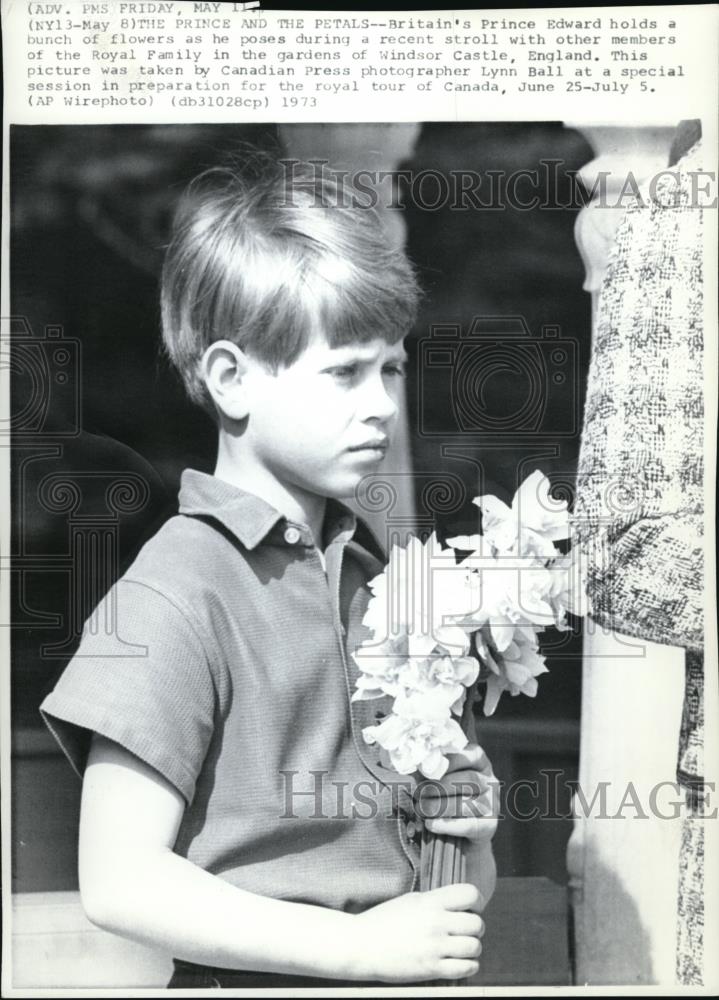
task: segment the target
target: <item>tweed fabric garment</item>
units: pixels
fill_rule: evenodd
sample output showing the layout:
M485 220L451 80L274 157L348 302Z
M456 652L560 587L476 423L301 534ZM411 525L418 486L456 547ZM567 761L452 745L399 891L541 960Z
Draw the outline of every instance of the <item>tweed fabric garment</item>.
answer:
M174 852L235 885L260 895L358 912L415 888L418 850L407 834L411 788L361 738L361 728L374 722L375 704L349 702L358 669L349 654L366 633L361 623L370 594L367 582L383 569L382 551L365 525L344 505L329 500L325 522L325 567L308 527L291 523L260 498L210 476L189 469L183 474L179 515L170 519L143 549L88 623L77 653L40 709L78 773L83 772L92 730L119 743L161 773L187 800Z
M579 541L591 545L590 586L595 618L621 632L679 646L701 648L703 640L703 451L702 212L690 206L691 188L686 171L700 168L698 144L676 167L683 181L678 188L669 176L656 183L656 198L630 207L620 225L602 289L588 383L575 509Z
M575 505L577 540L588 553L589 591L594 618L617 632L687 649L685 706L678 751L678 779L688 791L689 815L685 822L680 860L677 974L680 983L701 983L703 906L703 869L700 831L694 808L703 773L703 512L703 305L702 288L703 212L692 204L692 172L702 168L701 142L697 142L675 166L656 183L654 191L628 209L620 225L601 292L588 385Z
M680 852L677 963L677 980L685 984L700 984L702 980L701 959L703 950L704 908L703 904L704 864L704 822L705 788L703 782L703 750L704 706L703 697L704 659L702 653L688 649L686 667L686 690L680 734L680 757L677 772L678 781L686 787L688 817L684 819Z

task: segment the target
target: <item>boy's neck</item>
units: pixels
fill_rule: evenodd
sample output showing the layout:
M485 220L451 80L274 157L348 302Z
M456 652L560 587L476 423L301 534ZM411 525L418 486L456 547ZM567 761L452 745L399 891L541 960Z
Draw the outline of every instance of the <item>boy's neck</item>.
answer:
M326 508L326 498L280 482L269 471L250 462L232 460L229 455L220 449L214 473L216 477L249 493L256 495L280 512L290 521L307 526L310 530L318 548L323 549L323 527Z

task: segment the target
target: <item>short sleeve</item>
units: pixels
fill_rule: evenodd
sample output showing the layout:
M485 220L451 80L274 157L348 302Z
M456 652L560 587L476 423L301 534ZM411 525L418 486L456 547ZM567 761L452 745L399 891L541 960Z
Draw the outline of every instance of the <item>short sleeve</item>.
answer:
M114 586L85 625L80 646L55 687L40 706L41 715L79 776L83 775L93 731L115 741L161 773L190 803L213 733L216 701L215 686L206 651L186 612L173 599L140 582L121 580Z

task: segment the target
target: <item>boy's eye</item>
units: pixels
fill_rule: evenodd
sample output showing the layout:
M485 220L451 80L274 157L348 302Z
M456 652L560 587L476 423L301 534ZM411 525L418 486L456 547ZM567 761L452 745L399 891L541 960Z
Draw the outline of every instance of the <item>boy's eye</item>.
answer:
M345 379L351 378L356 375L358 370L357 365L347 365L343 366L337 366L327 370L329 373L338 378Z
M358 377L360 373L360 365L356 363L334 366L325 370L326 373L331 375L335 378L344 381L350 381ZM382 370L384 376L397 377L405 377L406 373L406 369L404 364L400 362L384 364Z

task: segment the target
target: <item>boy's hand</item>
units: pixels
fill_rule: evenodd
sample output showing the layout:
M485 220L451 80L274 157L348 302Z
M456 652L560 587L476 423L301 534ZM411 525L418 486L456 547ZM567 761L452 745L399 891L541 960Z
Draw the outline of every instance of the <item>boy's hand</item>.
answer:
M487 755L476 743L470 743L462 752L450 755L448 769L442 779L420 783L417 789L418 813L432 833L463 837L478 843L488 843L496 832L498 808L498 783Z
M353 978L402 983L438 979L463 979L474 975L478 969L484 923L477 913L468 911L479 903L480 892L472 885L465 883L447 886L426 892L412 892L378 905L356 917L356 930L352 931L353 952L357 957L352 964Z

